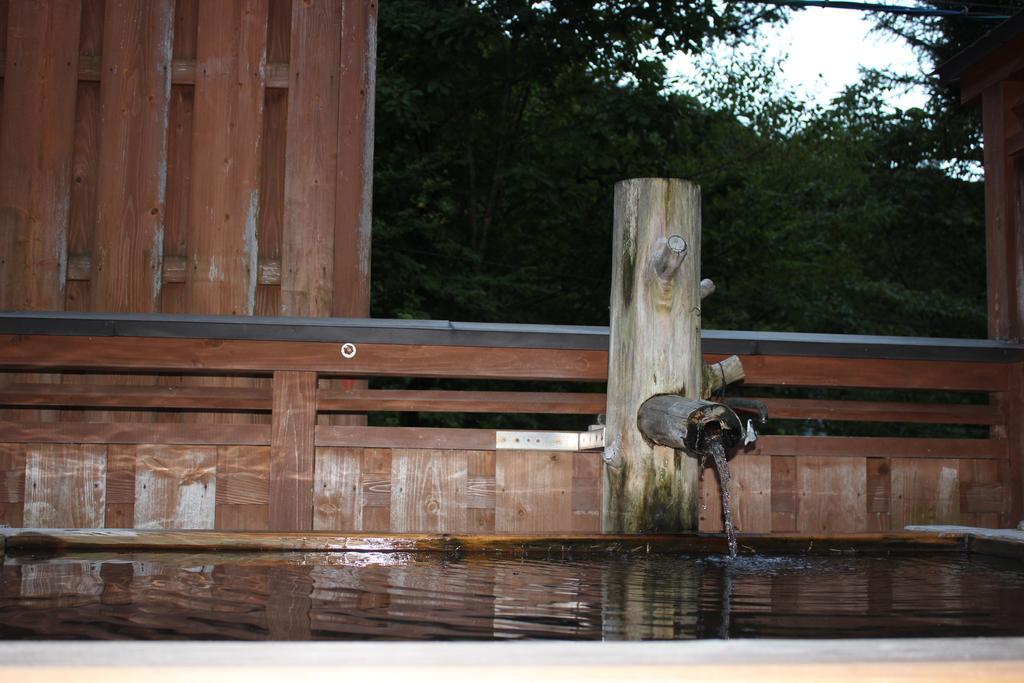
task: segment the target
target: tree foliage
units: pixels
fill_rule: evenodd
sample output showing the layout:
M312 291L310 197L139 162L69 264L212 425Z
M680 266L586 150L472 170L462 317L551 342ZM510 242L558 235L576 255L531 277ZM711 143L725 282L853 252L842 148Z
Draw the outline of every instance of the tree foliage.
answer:
M626 177L673 176L697 181L703 189L704 271L720 288L704 307L706 328L964 336L984 336L984 251L980 184L949 172L951 156L932 112L894 112L881 101L885 78L875 74L824 109L809 109L778 89L770 64L726 65L708 77L700 97L666 87L663 54L679 49L698 51L710 39L738 39L775 14L750 6L704 2L557 2L389 0L380 7L373 266L374 316L606 325L610 274L613 183Z

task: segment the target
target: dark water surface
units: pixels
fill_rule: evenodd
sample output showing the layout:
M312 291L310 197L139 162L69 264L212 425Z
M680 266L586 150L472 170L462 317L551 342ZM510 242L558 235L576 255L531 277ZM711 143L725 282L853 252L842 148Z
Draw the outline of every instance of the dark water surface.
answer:
M945 637L1024 635L1024 565L1015 561L955 553L883 556L693 557L658 555L639 557L583 557L555 560L377 553L202 555L150 554L42 559L6 557L0 576L0 638L169 639L496 639L519 638L610 639Z

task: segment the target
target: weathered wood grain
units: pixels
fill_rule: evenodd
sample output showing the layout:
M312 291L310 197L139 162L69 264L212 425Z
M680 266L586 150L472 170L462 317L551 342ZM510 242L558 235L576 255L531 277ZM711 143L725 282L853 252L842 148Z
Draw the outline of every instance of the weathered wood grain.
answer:
M414 449L394 449L391 455L391 528L398 532L413 532L446 531L456 533L464 532L467 526L466 515L468 476L468 464L465 452Z
M136 481L134 515L134 527L142 529L213 529L215 517L217 449L209 446L174 446L145 444L137 447Z
M552 532L570 532L572 523L572 497L571 493L573 470L572 454L537 451L497 451L496 456L495 533Z
M316 374L312 372L274 372L273 398L274 402L270 468L270 525L273 530L303 530L313 528L313 489L315 454L314 442Z
M953 439L931 438L796 436L764 436L759 438L755 446L747 452L763 455L824 456L833 457L891 457L979 459L1005 460L1008 456L1008 442L1004 439Z
M995 425L1005 422L1003 411L999 406L932 403L913 403L803 399L757 398L766 404L771 419L812 419L846 421L949 424L972 424Z
M884 458L866 458L866 484L867 488L866 495L867 531L888 531L891 527L891 465L889 460ZM988 462L986 461L971 461L975 462Z
M289 342L111 337L50 336L44 335L0 335L0 369L94 369L108 371L147 370L158 371L205 372L227 371L270 372L277 370L306 370L352 377L387 376L427 377L472 377L480 379L563 379L573 381L603 380L606 374L607 354L597 351L507 348L482 350L478 347L360 344L356 356L349 359L341 357L339 344L315 342Z
M812 533L828 532L832 533L859 532L866 529L867 522L865 493L866 489L866 463L864 458L814 457L797 458L796 465L796 484L798 500L797 519L797 531Z
M363 529L363 493L360 449L352 448L321 448L316 448L316 456L313 498L313 530L358 531Z
M64 281L66 270L71 174L73 158L81 4L78 0L54 0L50 2L12 2L8 9L7 64L4 76L3 110L0 116L0 147L6 172L0 175L0 310L61 310L64 305Z
M269 411L272 406L271 388L200 387L167 385L151 386L112 386L85 384L67 384L63 385L16 383L0 386L0 405L64 406L128 408L181 408L185 409L258 410ZM88 378L66 373L62 379L77 378L81 381Z
M316 446L460 450L479 450L494 449L496 441L495 430L482 429L432 428L396 427L361 427L317 425L315 429Z
M104 526L108 528L124 528L134 526L134 518L137 450L134 445L107 445L106 483L105 500L106 504Z
M771 530L775 533L796 531L796 523L798 504L796 492L796 458L791 456L771 456L771 509L772 515Z
M106 0L101 90L101 122L97 200L97 219L91 255L91 310L117 312L157 312L161 286L167 159L167 130L169 107L174 0Z
M607 532L680 531L697 529L698 467L693 459L665 447L650 445L637 428L637 412L643 402L656 394L677 394L700 398L703 363L699 319L700 241L700 191L696 185L676 179L632 179L616 183L615 199L605 459L606 463L602 528ZM671 236L684 241L677 251L670 250L667 243ZM663 267L662 254L670 254L672 267Z
M271 445L271 430L269 425L218 425L155 423L100 423L0 422L0 441L20 443L35 443L141 444L145 443L215 445Z
M105 514L106 465L107 447L103 445L41 445L26 447L26 461L24 522L28 527L47 528L98 528L103 526Z
M342 14L342 3L338 0L313 0L292 3L290 47L287 136L285 171L282 255L281 313L285 315L324 316L332 314L334 273L336 184L337 180L339 79Z
M342 18L340 48L337 167L333 269L332 315L343 317L367 317L370 311L370 250L373 166L377 4L363 0L342 0Z
M256 231L259 207L259 170L264 98L268 0L227 0L199 5L195 95L192 140L192 176L187 247L190 268L186 285L189 312L250 315L254 312L257 263Z
M266 505L269 501L270 447L234 446L222 446L217 448L216 495L216 504L243 504Z
M959 477L958 462L950 459L936 460L927 460L904 458L896 458L891 461L891 516L893 529L901 529L910 524L958 524L960 508Z
M737 531L766 533L772 531L772 482L772 459L755 456L739 456L729 461L732 478L731 498L734 524ZM723 531L720 485L713 468L707 468L701 478L699 515L700 531L717 533Z
M7 504L17 504L19 508L25 499L26 447L21 444L1 443L0 448L0 503Z

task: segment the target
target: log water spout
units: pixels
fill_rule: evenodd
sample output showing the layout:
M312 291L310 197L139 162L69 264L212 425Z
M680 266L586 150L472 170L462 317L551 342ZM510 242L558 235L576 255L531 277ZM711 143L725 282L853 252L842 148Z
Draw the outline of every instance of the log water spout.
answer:
M738 445L749 440L752 435L746 432L739 417L729 406L701 399L690 399L676 395L656 395L641 404L636 424L643 437L653 443L675 449L700 460L700 469L703 470L709 457L718 475L721 490L724 526L727 537L730 557L735 557L737 550L736 533L732 518L730 499L731 477L727 461L735 452Z

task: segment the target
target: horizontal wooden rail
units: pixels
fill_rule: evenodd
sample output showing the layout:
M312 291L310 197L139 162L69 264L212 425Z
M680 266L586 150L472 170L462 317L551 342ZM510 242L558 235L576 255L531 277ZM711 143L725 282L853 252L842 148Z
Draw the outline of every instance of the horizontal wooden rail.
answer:
M162 284L177 284L186 282L187 258L179 256L169 256L165 255L162 260ZM280 259L262 257L258 259L257 270L257 285L281 285L281 263ZM86 282L91 280L92 259L90 255L73 255L68 258L67 271L67 281Z
M341 353L341 345L335 343L197 339L172 339L145 337L75 337L40 335L0 335L0 369L71 370L207 373L215 372L264 373L280 370L301 370L348 377L392 376L497 379L594 381L604 379L607 369L607 352L563 349L481 348L472 347L381 344L359 344L355 356L346 359Z
M38 384L16 383L7 385L0 385L0 406L35 406L89 408L153 409L267 411L272 409L271 389L254 387L248 388L180 386L155 385L147 386L85 384Z
M605 411L606 397L603 393L522 392L505 391L381 390L335 390L321 389L317 395L317 411L373 412L435 412L596 415Z
M1009 458L1008 443L1005 439L952 439L930 438L805 436L762 436L745 455L767 455L841 457L984 459L1004 460Z
M171 83L177 85L194 85L196 81L196 60L172 60L171 67ZM102 55L79 55L79 81L98 82L102 80ZM286 89L289 85L289 63L267 63L265 67L265 88ZM5 74L6 54L0 51L0 79Z
M968 425L997 425L1006 422L1001 407L996 406L942 403L938 404L837 400L758 398L767 405L769 420L824 420L897 423L957 424Z
M0 443L76 443L203 445L270 445L271 431L269 425L225 425L146 423L102 423L0 422ZM791 456L979 459L988 460L1008 459L1008 441L1001 439L952 439L928 438L798 436L762 436L744 456L786 455ZM339 426L318 425L315 429L315 445L323 447L413 448L451 450L494 450L497 431L487 429Z

